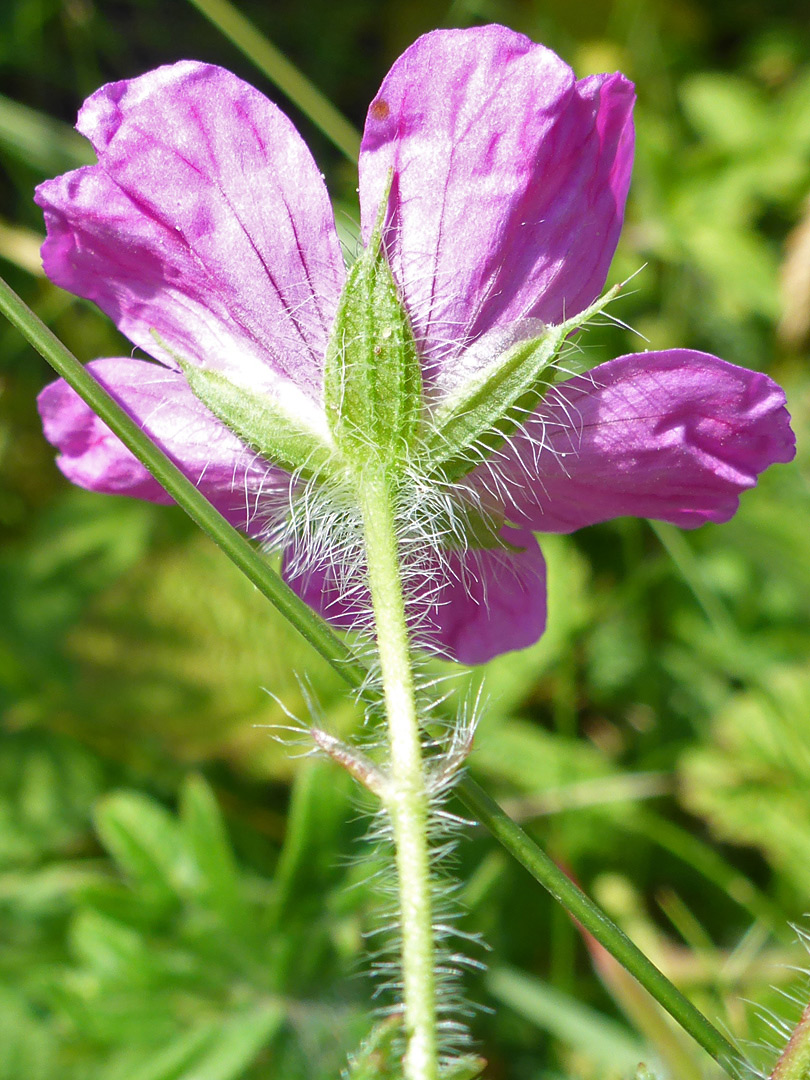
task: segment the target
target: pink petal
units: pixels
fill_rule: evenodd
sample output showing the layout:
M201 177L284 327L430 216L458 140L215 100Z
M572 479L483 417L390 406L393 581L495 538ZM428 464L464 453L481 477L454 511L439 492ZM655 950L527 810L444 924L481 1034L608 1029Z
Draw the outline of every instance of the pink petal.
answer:
M740 492L755 485L759 473L775 462L788 462L794 457L795 443L782 389L767 376L741 368L704 353L683 349L627 355L553 387L523 433L514 439L501 460L474 475L506 504L507 517L543 532L569 532L600 521L626 515L661 519L686 528L728 520L737 511Z
M577 83L571 69L549 50L501 26L435 32L422 37L397 60L369 109L361 152L360 195L365 235L374 221L392 169L393 180L386 245L425 356L440 368L483 334L530 317L554 324L583 310L601 291L620 231L633 160L632 87L621 75L598 75Z
M92 141L100 162L42 184L36 193L49 230L42 257L46 272L60 286L96 302L134 343L173 367L172 358L154 341L153 328L173 351L261 387L285 377L319 400L322 360L345 272L328 197L316 164L288 119L260 93L224 69L185 60L130 80L106 85L88 99L80 112L78 129Z
M430 639L444 654L465 664L481 664L505 652L527 647L537 641L545 629L546 621L545 561L532 533L524 529L505 529L502 535L521 550L484 549L451 555L449 560L451 575L442 582L437 599L427 613L427 627Z
M502 534L517 550L491 549L445 553L440 561L428 552L427 557L432 566L411 583L411 610L416 639L433 651L466 664L481 664L502 653L531 645L544 633L546 618L545 562L533 534L527 530L507 528ZM346 629L369 625L370 599L365 586L338 577L333 566L324 564L304 570L286 553L282 571L290 586L317 612L337 626Z
M288 486L288 477L252 452L193 396L183 376L152 363L121 358L99 360L86 365L94 376L161 449L165 451L202 492L235 526L257 535L265 526L265 510L273 493ZM172 503L171 497L63 379L46 386L37 399L46 437L61 452L56 462L70 481L87 489L103 493L127 495L160 503Z

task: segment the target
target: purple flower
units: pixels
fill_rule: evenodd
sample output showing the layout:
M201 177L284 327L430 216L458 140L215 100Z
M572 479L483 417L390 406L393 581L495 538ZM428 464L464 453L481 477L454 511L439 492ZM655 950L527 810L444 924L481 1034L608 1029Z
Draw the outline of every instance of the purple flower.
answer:
M82 107L77 127L95 146L99 162L43 184L36 194L49 228L42 261L53 282L100 305L132 342L157 360L103 359L89 365L95 376L237 528L262 536L294 480L217 419L193 393L176 357L265 396L320 440L330 438L323 398L324 361L346 274L328 197L316 164L287 118L260 93L219 67L183 62L99 89ZM366 243L390 184L383 244L420 353L424 426L465 386L483 378L504 350L586 310L601 292L619 235L633 157L632 87L620 73L578 80L556 54L501 26L434 32L419 39L394 65L369 109L360 159L360 202ZM413 601L437 646L470 664L536 641L545 626L544 562L532 531L565 532L622 515L652 517L687 527L730 519L744 491L770 463L790 461L795 450L783 393L772 380L703 353L683 349L628 355L551 386L522 427L457 482L502 526L501 539L414 559L426 585ZM162 488L61 380L45 388L39 403L47 436L60 451L59 464L68 479L93 490L170 502ZM289 557L284 572L307 602L338 624L350 622L363 589L326 561L307 570Z

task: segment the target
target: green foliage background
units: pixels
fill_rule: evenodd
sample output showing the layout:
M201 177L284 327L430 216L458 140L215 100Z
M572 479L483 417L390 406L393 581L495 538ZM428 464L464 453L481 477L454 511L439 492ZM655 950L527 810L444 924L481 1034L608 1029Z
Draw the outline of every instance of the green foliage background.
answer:
M786 386L799 437L799 462L767 474L731 524L691 533L626 519L547 541L551 624L538 646L488 664L484 713L470 768L716 1022L742 1041L766 1074L783 1039L774 1017L793 1024L807 995L801 929L810 905L810 505L807 498L808 334L810 323L810 43L802 4L687 0L456 0L448 5L360 1L242 2L239 8L356 124L393 58L417 35L438 25L501 21L557 49L582 74L620 68L638 82L638 155L627 223L613 274L615 281L644 266L620 314L645 339L615 326L588 331L588 345L600 359L645 347L691 346L773 374ZM358 722L338 680L178 512L69 489L39 431L33 399L50 374L10 327L1 326L0 360L0 1080L333 1080L371 1027L364 935L374 927L375 897L357 794L336 768L299 758L267 729L314 706L342 731ZM488 970L468 976L469 997L491 1009L474 1017L473 1032L491 1080L629 1080L643 1059L657 1076L693 1080L715 1076L707 1061L485 834L471 828L458 853L465 929L488 943L469 950ZM37 181L88 160L88 148L68 128L82 99L99 85L186 56L222 63L288 104L239 51L185 0L5 0L0 17L0 247L3 273L83 360L131 351L102 316L41 278L36 252L42 222L30 196ZM325 173L349 237L356 217L354 172L319 132L290 108ZM352 1065L354 1079L396 1075L384 1028Z

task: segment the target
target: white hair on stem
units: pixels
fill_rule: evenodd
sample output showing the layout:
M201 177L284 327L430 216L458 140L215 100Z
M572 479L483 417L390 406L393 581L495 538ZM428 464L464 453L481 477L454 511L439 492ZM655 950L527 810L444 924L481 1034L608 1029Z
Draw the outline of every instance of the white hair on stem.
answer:
M429 801L430 878L435 942L440 1045L443 1067L469 1046L465 1023L472 1013L459 992L465 972L484 966L466 952L483 950L480 939L459 927L458 887L452 873L459 832L471 823L449 810L447 800L471 753L477 719L482 711L482 687L464 696L454 720L447 720L447 703L457 690L452 683L447 687L421 662L420 646L441 657L436 616L447 599L448 580L476 594L478 603L487 605L490 568L483 565L484 556L498 572L512 573L509 549L488 548L485 557L470 521L483 522L494 538L529 483L537 499L549 458L565 470L567 456L578 453L583 421L571 391L555 396L552 408L542 394L535 407L514 406L505 419L505 429L486 432L464 451L465 474L451 484L438 471L428 476L420 460L424 448L416 445L397 482L395 497L396 534L409 627L415 648L415 681ZM322 610L348 631L369 672L356 696L359 704L367 691L379 697L381 686L364 544L364 527L351 480L339 474L316 477L306 463L282 483L269 467L256 492L245 487L244 496L265 547L284 550L284 574L303 594L323 592ZM371 960L380 1015L395 1016L401 1012L402 979L399 962L399 913L391 825L382 800L365 837L379 853L370 863L366 846L357 861L385 900L369 937L375 944ZM378 796L384 787L387 764L380 705L364 706L365 725L348 748L329 727L310 691L301 687L309 719L298 718L276 698L288 722L274 726L274 736L296 750L330 756ZM409 310L418 350L425 352L424 336L429 328L432 349L424 367L427 418L437 403L435 374L449 358L459 358L475 344L465 338L466 325L443 315L442 288L453 289L453 281L440 282L434 273L432 290ZM583 394L596 385L594 376L581 374L586 347L579 337L567 341L545 374L549 387L579 374ZM512 341L530 340L537 320L528 322ZM478 367L498 358L483 352L472 359ZM369 459L373 461L375 447L367 432ZM245 461L245 477L255 461Z

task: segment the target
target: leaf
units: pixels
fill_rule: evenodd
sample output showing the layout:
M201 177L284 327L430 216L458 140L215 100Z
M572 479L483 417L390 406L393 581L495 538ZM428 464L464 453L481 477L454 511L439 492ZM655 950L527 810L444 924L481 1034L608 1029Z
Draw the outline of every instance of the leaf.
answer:
M287 823L287 832L275 875L277 909L280 920L304 903L318 903L326 883L334 874L334 858L339 830L343 827L347 807L353 787L351 778L329 762L310 763L299 770L294 784Z
M114 982L139 985L147 983L149 970L149 951L145 941L137 931L88 908L81 912L74 921L70 933L73 949L80 962L96 974Z
M627 1029L600 1013L555 990L540 980L509 968L494 968L486 978L487 989L497 1000L511 1008L538 1027L547 1031L562 1042L574 1047L605 1070L634 1070L645 1055L643 1045L636 1040Z
M48 115L5 97L0 97L0 146L27 165L47 175L94 163L95 155L89 143L66 124Z
M147 796L136 792L121 791L109 795L100 800L95 812L96 827L102 842L123 871L132 879L133 884L158 897L168 900L176 896L178 886L187 875L188 867L183 867L181 841L178 825L169 813L155 801Z
M178 1076L177 1080L236 1080L280 1030L286 1015L280 1005L271 1003L259 1006L250 1011L226 1021L218 1030L210 1047L192 1066Z
M707 818L721 839L758 847L802 897L810 891L810 735L806 717L810 714L810 676L804 666L770 669L766 687L734 695L712 725L711 745L688 752L682 762L683 795L687 808Z
M57 1073L55 1068L56 1044L46 1025L25 1000L10 988L0 986L0 1080L51 1080Z
M182 835L199 874L194 891L195 897L214 908L226 923L240 925L247 917L240 887L238 870L222 817L212 790L201 776L191 776L184 782L180 798L180 814Z
M586 780L609 777L615 773L593 746L576 739L551 733L528 721L512 719L498 723L487 724L476 739L477 754L474 760L476 772L510 784L527 793L538 793Z
M279 1030L284 1022L284 1012L280 1005L269 1003L215 1024L209 1023L179 1037L157 1054L150 1054L149 1062L120 1076L120 1080L237 1080L254 1061Z
M0 870L36 865L46 853L56 854L81 842L90 832L90 809L102 786L103 770L95 757L69 739L44 732L7 732L3 732L3 752L0 756Z
M310 692L325 711L336 734L344 734L359 721L360 711L346 694L341 680L249 582L204 536L193 536L152 551L139 567L99 597L69 638L69 653L79 662L80 676L59 698L59 712L68 728L101 748L106 756L136 762L140 769L151 759L153 769L163 770L165 760L205 762L215 757L226 759L254 777L290 780L297 766L288 748L269 736L268 726L286 722L280 702L295 715L307 716L308 706L296 675L305 671ZM273 833L280 837L283 825L281 815L274 813Z
M114 1063L113 1068L107 1070L107 1074L102 1080L179 1080L199 1060L201 1055L210 1047L217 1030L210 1024L205 1024L175 1038L160 1050L156 1051L150 1044L146 1053L147 1061L142 1065L121 1069L118 1063Z
M737 153L756 146L768 135L771 123L765 104L758 87L742 78L735 77L727 73L701 72L682 80L679 93L682 106L694 128L712 145Z

